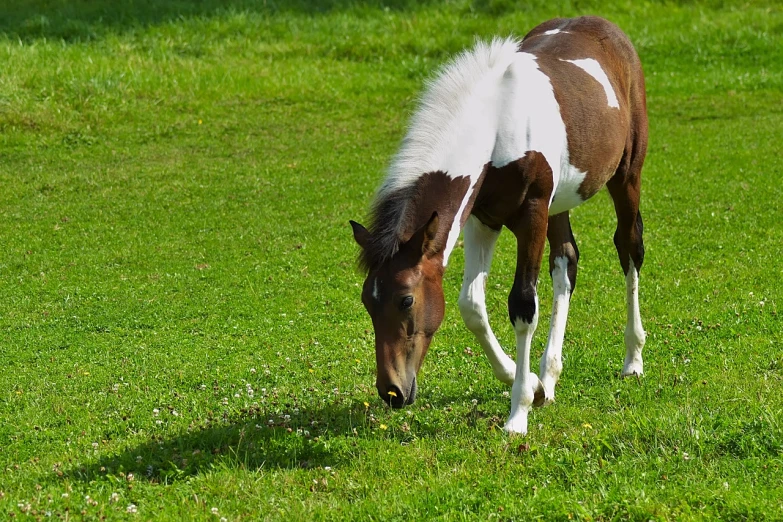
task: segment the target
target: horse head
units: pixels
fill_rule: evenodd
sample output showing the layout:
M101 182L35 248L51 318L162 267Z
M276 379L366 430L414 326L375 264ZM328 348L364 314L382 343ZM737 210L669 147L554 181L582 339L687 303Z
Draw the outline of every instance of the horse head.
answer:
M390 258L375 266L370 267L362 291L362 301L371 318L374 329L377 373L376 387L381 398L396 409L415 402L417 390L416 378L432 339L444 317L445 304L442 282L443 275L442 252L437 246L438 216L435 212L428 222L418 230L406 241L400 244L399 250ZM351 221L355 240L362 249L367 249L372 240L370 232L358 223Z

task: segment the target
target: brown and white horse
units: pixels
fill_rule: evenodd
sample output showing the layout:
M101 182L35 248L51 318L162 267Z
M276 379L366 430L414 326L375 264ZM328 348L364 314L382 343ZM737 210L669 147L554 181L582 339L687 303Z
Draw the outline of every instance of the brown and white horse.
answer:
M367 272L361 298L371 317L375 333L378 394L395 408L414 402L417 390L416 377L432 338L444 318L443 272L460 233L464 231L465 273L458 305L465 322L483 348L498 379L512 385L511 408L505 431L526 434L529 409L551 403L562 368L561 352L570 299L576 284L578 251L571 229L568 212L607 185L618 218L614 241L625 276L627 295L626 353L622 376L643 373L642 351L645 341L638 305L638 281L644 255L639 207L641 172L647 147L648 125L643 74L639 58L627 37L615 25L596 17L551 20L536 27L520 41L511 39L480 43L454 60L431 82L374 203L369 230L352 221L354 238L361 247L360 262ZM503 225L517 237L517 263L515 277L508 300L509 316L516 334L516 365L503 351L489 325L485 302L485 286L496 241ZM546 237L550 245L549 269L553 281L554 297L549 336L537 375L530 372L530 346L539 318L537 283Z

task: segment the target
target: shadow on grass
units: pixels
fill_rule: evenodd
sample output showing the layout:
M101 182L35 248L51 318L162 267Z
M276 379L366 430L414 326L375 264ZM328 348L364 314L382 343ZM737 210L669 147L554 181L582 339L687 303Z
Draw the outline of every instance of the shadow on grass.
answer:
M334 466L350 456L350 450L355 444L355 438L364 431L367 423L362 410L363 406L334 404L315 411L304 411L283 415L271 415L258 408L246 409L232 416L222 415L211 416L178 435L151 436L148 442L127 449L119 454L103 457L91 464L77 466L64 476L74 480L90 481L107 476L126 478L131 472L135 480L145 480L153 482L170 482L196 475L212 469L305 469L327 466Z
M417 425L416 433L384 427L372 416L384 408L377 400L368 408L361 402L348 403L325 404L322 408L298 411L292 408L290 413L272 415L260 408L250 408L233 415L212 415L179 435L151 436L148 442L127 449L121 453L100 458L90 464L78 464L59 477L87 482L107 477L125 480L131 472L134 480L168 483L188 478L213 469L244 469L252 471L262 469L304 469L334 467L355 459L368 443L397 444L438 435L438 425ZM437 401L428 407L440 408ZM161 418L169 414L161 411Z
M12 39L31 40L38 38L59 39L67 41L80 41L96 39L109 32L121 32L193 17L208 17L233 12L246 12L273 15L279 13L296 13L308 15L316 15L338 11L376 9L408 10L434 2L434 0L179 0L164 1L154 0L138 0L131 2L112 0L20 0L6 3L0 10L0 34Z

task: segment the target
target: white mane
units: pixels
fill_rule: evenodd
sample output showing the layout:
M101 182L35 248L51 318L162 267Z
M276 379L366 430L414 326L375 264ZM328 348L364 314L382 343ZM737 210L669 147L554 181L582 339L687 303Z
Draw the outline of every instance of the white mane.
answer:
M429 81L399 151L393 159L386 178L376 196L381 198L393 191L409 186L425 173L441 169L442 155L448 152L452 132L460 131L454 124L474 97L488 95L478 92L477 86L494 70L505 71L518 51L520 41L510 37L505 39L497 38L488 43L480 41L470 50L465 51L442 68L435 78Z

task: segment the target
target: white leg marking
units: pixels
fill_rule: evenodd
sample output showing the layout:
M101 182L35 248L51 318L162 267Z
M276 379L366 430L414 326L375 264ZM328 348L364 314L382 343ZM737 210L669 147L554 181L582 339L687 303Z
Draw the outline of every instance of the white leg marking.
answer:
M459 299L459 308L465 324L474 334L484 351L496 377L503 382L510 385L514 382L515 366L510 357L503 351L490 327L485 302L485 285L491 263L495 244L500 232L487 227L471 214L468 219L464 228L465 258L465 269L462 288Z
M514 326L517 342L517 361L515 378L512 387L510 415L504 427L505 432L526 435L528 426L528 414L532 406L536 392L542 387L540 380L535 374L530 373L530 351L532 339L538 322L538 300L536 295L535 302L536 310L532 322L528 323L521 319L516 319Z
M614 90L606 74L600 64L595 59L589 58L584 59L570 60L560 59L573 64L582 69L600 83L606 93L608 106L619 109L619 103Z
M639 308L638 289L639 291L639 280L638 273L632 261L626 278L627 323L624 336L626 348L626 354L622 374L623 377L633 375L643 375L643 365L642 352L646 338L646 334L642 326Z
M570 302L571 285L568 275L568 259L564 257L557 257L554 262L554 268L552 273L553 293L553 304L549 335L544 353L540 362L540 376L544 390L545 396L542 404L535 404L539 407L554 402L554 389L562 370L562 348Z

